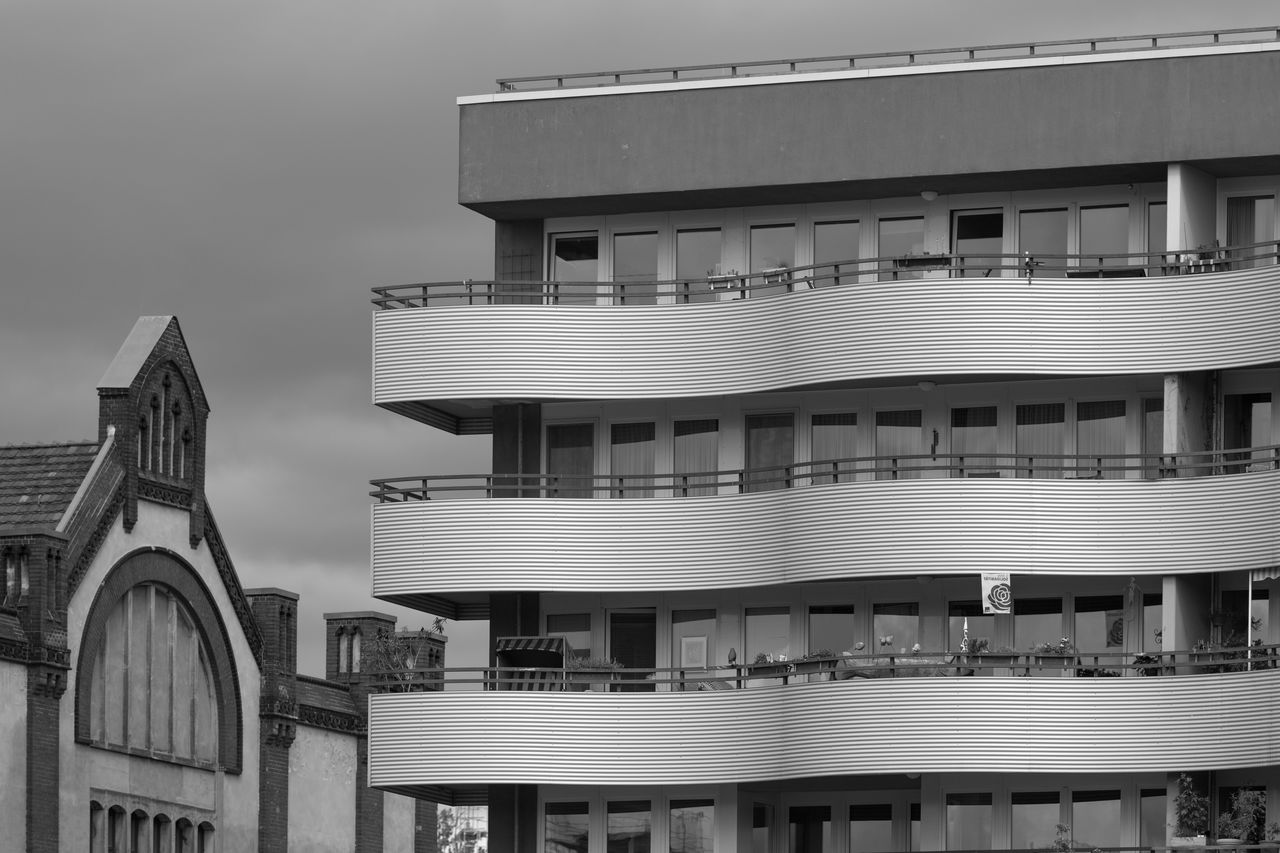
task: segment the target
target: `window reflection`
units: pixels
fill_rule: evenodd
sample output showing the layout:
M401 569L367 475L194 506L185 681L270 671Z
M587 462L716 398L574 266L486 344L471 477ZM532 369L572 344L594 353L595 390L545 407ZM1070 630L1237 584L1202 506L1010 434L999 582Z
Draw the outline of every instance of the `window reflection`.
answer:
M919 642L919 606L917 602L905 603L873 603L873 648L885 654L906 654Z
M814 225L814 264L819 266L814 273L816 286L820 287L855 282L856 265L840 266L834 262L857 259L860 255L860 223L856 220L835 222L819 222Z
M894 849L893 841L892 804L856 804L850 806L848 815L851 853L878 853L878 851L890 851Z
M563 637L571 648L574 657L584 659L591 657L591 617L589 613L578 613L576 614L549 614L546 618L546 628L548 636L556 636Z
M880 263L880 280L888 280L922 278L923 269L899 269L895 266L894 259L910 255L923 255L924 237L924 217L881 218L878 223L878 256L883 259Z
M974 650L974 641L985 638L988 642L988 651L994 651L998 646L995 636L996 624L994 615L983 615L981 602L976 600L968 601L953 601L948 604L948 645L947 650L956 652L960 650L964 634L964 626L967 619L970 650Z
M652 497L656 441L656 426L654 422L615 424L611 426L611 475L612 493L615 497L628 498Z
M809 608L809 636L808 652L813 653L825 649L835 654L852 648L856 641L854 634L855 627L854 623L855 613L854 605L814 605Z
M714 801L709 799L703 800L672 800L670 804L670 814L669 849L670 853L712 853L714 849Z
M754 279L751 295L755 297L787 292L790 271L795 265L796 226L792 224L753 226L750 230L750 272L764 274L762 279Z
M1050 849L1055 839L1057 826L1060 821L1060 805L1058 791L1046 792L1013 792L1011 798L1011 840L1010 845L1012 849Z
M1072 809L1071 822L1073 847L1088 849L1120 846L1121 840L1120 811L1120 790L1104 790L1100 791L1073 791L1072 796Z
M595 303L595 288L571 284L577 282L597 282L599 278L599 247L596 231L571 234L551 234L551 265L549 278L553 282L570 283L566 286L559 288L553 293L559 303Z
M746 418L746 467L750 473L746 474L746 491L753 492L787 488L791 486L791 467L794 461L794 416L789 413L750 415Z
M716 493L714 473L718 466L719 432L717 419L699 419L697 420L675 421L673 425L673 473L675 477L675 496L712 495Z
M788 607L758 607L745 609L745 663L753 663L761 653L773 661L790 657L790 616Z
M1238 246L1267 241L1275 240L1275 200L1273 196L1263 196L1227 198L1227 212L1226 237L1228 246ZM1236 250L1233 254L1232 268L1237 269L1275 264L1274 258L1259 258L1259 254L1270 251L1266 246L1255 249Z
M606 842L607 853L647 853L651 849L652 819L651 809L649 801L616 801L607 803Z
M946 849L951 850L989 850L992 845L992 795L988 793L951 793L946 795Z
M715 295L706 279L721 272L721 230L717 228L680 230L676 232L676 276L685 288L686 300L690 302L715 301Z
M789 809L788 823L789 829L789 853L823 853L831 849L831 810L829 806L794 806Z
M589 831L589 804L585 802L570 802L566 803L549 803L545 804L544 823L544 853L588 853Z

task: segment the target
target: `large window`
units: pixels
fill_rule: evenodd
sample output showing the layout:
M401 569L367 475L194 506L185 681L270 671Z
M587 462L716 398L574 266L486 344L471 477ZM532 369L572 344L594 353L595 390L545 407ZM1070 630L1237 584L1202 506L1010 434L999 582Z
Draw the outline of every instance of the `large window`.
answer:
M713 853L714 849L715 822L714 801L710 799L691 799L670 801L669 826L669 853Z
M612 424L610 437L612 494L617 497L628 498L653 497L653 476L655 464L656 425L652 422Z
M1275 240L1275 196L1233 197L1227 199L1226 218L1226 236L1228 246L1234 247ZM1232 267L1236 269L1275 264L1273 246L1233 251ZM1268 258L1257 257L1265 252L1273 256Z
M816 805L814 806L794 806L789 809L788 817L789 839L788 853L824 853L832 849L831 806Z
M854 477L854 464L852 460L857 452L857 417L855 412L816 414L811 416L810 457L816 464L811 467L812 482L816 484L853 481Z
M831 605L812 605L809 609L809 623L808 652L812 654L825 649L833 654L853 648L856 641L854 634L855 626L855 605L833 604Z
M748 415L746 419L746 491L753 492L787 488L791 486L791 467L794 461L794 416L789 413Z
M1066 268L1065 256L1068 250L1068 213L1066 207L1054 209L1028 210L1020 211L1018 219L1019 233L1018 252L1024 258L1030 254L1033 263L1039 264L1034 270L1038 274L1062 275Z
M886 603L873 603L873 638L875 642L874 648L883 654L906 654L919 642L919 606L918 602Z
M721 274L721 230L716 228L677 230L676 235L676 277L685 290L687 302L713 301L716 297L707 281L708 277Z
M881 271L880 280L890 280L900 278L920 278L923 274L921 269L900 269L895 260L906 256L923 254L924 238L924 217L881 218L878 223L878 256L883 259L880 264Z
M102 640L93 662L90 703L90 737L93 744L202 763L213 763L217 756L217 705L208 652L188 608L166 586L146 582L130 589L108 614Z
M753 663L761 654L772 661L790 657L790 610L784 606L772 606L770 607L750 607L745 609L745 663Z
M545 853L588 853L589 839L589 804L585 802L556 802L545 804L543 837Z
M1128 228L1129 212L1127 204L1102 206L1080 207L1079 251L1081 267L1109 267L1126 265L1127 259L1105 257L1109 255L1126 254L1129 250Z
M593 303L596 298L596 288L579 283L599 282L599 240L595 231L569 234L551 234L550 239L551 260L548 278L553 282L561 282L566 284L552 294L559 303Z
M790 271L795 265L796 226L791 224L753 226L750 230L750 272L763 275L761 279L755 280L751 295L755 297L787 292Z
M988 793L948 793L946 797L946 850L989 850L992 845L992 795Z
M1163 847L1166 842L1166 808L1167 794L1164 788L1140 789L1140 826L1139 845L1145 847Z
M1065 429L1065 405L1061 403L1017 405L1016 410L1015 441L1019 477L1056 478L1061 475L1064 433Z
M1117 790L1099 790L1095 791L1072 791L1071 825L1073 849L1087 849L1117 847L1122 843L1121 820L1121 792Z
M1013 792L1011 796L1011 849L1052 849L1056 834L1056 828L1060 821L1060 803L1058 791L1045 792Z
M656 302L656 293L653 283L658 277L658 234L654 232L618 233L613 237L613 282L622 304L651 304Z
M606 853L647 853L651 850L652 836L652 811L650 802L646 800L616 801L607 803L606 834Z
M1084 458L1078 460L1074 476L1083 478L1122 479L1124 475L1122 459L1108 458L1122 455L1125 451L1126 406L1123 400L1110 401L1082 402L1077 405L1077 455Z
M956 408L951 410L951 449L954 464L953 475L959 477L997 477L1001 474L995 466L997 462L994 456L998 450L997 407L992 406Z
M922 411L918 410L881 411L876 413L875 435L877 479L909 479L919 477L925 450L922 422Z
M954 211L952 215L952 249L959 275L968 277L1000 275L1004 260L1000 257L1003 253L1003 212L998 209Z
M995 615L984 615L981 601L975 600L953 601L948 603L948 651L959 652L964 636L966 623L968 627L969 649L975 650L978 640L987 640L987 651L993 651L998 647L995 636L996 620Z
M552 424L547 426L547 473L551 495L555 497L593 497L594 451L594 425L589 423L573 424Z
M844 221L820 222L814 224L814 264L819 266L814 272L816 285L820 287L856 282L856 265L841 265L836 262L855 260L860 256L860 223L856 220Z
M879 803L877 804L854 804L850 806L848 816L851 853L877 853L894 849L893 836L893 804Z
M716 493L715 472L718 467L719 435L718 419L699 419L695 420L676 421L673 426L673 473L675 477L675 496L712 495Z

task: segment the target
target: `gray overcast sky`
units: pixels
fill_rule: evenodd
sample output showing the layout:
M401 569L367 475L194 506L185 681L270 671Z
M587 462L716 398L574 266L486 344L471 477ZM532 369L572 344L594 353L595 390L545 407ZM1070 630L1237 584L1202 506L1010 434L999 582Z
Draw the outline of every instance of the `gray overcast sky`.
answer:
M305 672L322 672L321 612L376 608L401 615L401 625L416 627L431 621L369 599L367 482L371 477L487 470L487 439L445 437L369 404L371 286L492 275L491 226L456 204L457 95L491 93L496 77L1280 24L1275 0L1221 2L970 0L854 2L487 2L342 0L173 2L169 0L0 0L0 443L91 439L96 427L96 383L139 314L177 314L211 403L208 485L210 500L245 587L278 585L301 593L300 664ZM483 625L449 623L451 666L483 662Z

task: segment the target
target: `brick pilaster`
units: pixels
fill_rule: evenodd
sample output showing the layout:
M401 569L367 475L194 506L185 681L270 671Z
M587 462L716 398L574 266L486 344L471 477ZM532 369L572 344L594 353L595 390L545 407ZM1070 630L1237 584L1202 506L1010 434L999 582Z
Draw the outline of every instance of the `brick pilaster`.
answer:
M66 688L66 668L44 664L31 664L28 669L27 691L26 752L27 771L26 776L26 833L28 853L57 853L59 849L60 797L59 749L60 745L60 700Z

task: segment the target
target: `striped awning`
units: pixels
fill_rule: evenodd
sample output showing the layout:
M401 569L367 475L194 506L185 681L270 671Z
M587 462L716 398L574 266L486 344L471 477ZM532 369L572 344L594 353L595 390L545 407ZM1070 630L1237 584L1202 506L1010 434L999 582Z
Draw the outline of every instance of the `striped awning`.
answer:
M562 668L567 657L572 656L572 649L563 637L540 637L499 637L496 641L497 662L499 666L531 667L547 667Z

